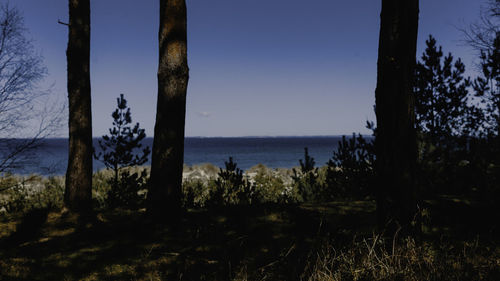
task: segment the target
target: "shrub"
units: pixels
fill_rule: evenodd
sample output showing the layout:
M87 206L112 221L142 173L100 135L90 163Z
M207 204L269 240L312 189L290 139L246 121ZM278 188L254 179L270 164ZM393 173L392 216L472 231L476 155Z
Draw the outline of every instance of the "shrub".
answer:
M17 177L10 175L5 175L0 181L0 211L8 213L25 213L33 209L43 209L56 210L62 208L63 204L64 185L64 181L62 177L54 177L44 178L34 175L27 178L21 177Z
M305 202L315 201L319 201L323 200L323 193L322 186L318 179L319 175L318 172L318 168L314 168L315 164L314 158L309 156L308 149L307 146L304 150L304 160L300 159L299 162L301 168L299 172L294 168L292 169L293 173L292 178L296 189L301 200Z
M204 183L201 179L191 179L183 182L182 189L183 187L183 206L186 208L200 207L204 207L209 199L210 194L209 193L208 184Z
M214 183L214 188L210 190L210 201L212 205L223 205L246 204L251 204L257 201L258 196L248 179L244 179L242 170L238 168L236 163L233 161L232 157L229 157L229 161L225 161L225 169L220 169L218 176Z
M252 180L252 184L254 189L256 200L263 203L289 203L294 202L293 194L286 188L283 180L280 175L275 173L271 170L262 165L259 165L250 169L255 171L255 175Z
M360 133L357 137L354 133L350 139L343 135L341 140L338 144L337 150L333 152L332 158L328 161L325 181L326 187L326 196L330 199L337 197L348 198L364 198L370 194L370 187L372 186L374 178L374 168L373 166L375 158L373 142L365 139Z
M144 169L140 172L131 173L129 170L121 171L117 186L114 181L110 181L111 187L107 192L106 205L110 208L123 207L121 208L135 209L143 207L146 195L145 190L147 190L148 175L147 171Z

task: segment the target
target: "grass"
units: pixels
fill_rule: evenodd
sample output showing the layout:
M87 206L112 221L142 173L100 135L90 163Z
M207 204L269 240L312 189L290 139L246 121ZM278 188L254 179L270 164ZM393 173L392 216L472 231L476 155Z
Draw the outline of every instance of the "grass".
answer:
M187 180L184 187L195 204L183 214L168 222L153 222L143 210L110 209L105 198L109 190L109 171L104 170L95 174L93 192L95 216L91 219L78 217L62 211L63 177L43 178L32 176L27 178L5 177L0 180L0 186L15 187L4 190L0 203L9 210L0 213L0 280L308 280L312 281L355 280L500 280L500 208L493 197L444 195L436 196L425 201L421 207L423 222L423 234L415 237L387 236L376 227L376 203L371 200L341 200L319 203L300 203L296 200L284 201L280 199L291 183L284 180L287 176L280 171L257 167L251 168L252 182L264 200L255 205L208 205L211 199L209 192L216 169L208 165L199 168L186 168L193 175L202 175ZM38 192L31 191L32 187L39 188Z
M428 220L428 231L419 239L386 237L381 234L373 234L375 218L375 203L371 201L339 201L320 204L284 205L270 204L258 206L232 206L210 210L204 209L190 209L173 224L157 224L150 221L144 211L106 210L97 213L94 221L82 223L78 217L45 209L35 209L23 215L15 214L4 216L0 223L0 280L312 280L500 280L500 248L498 244L498 223L492 210L478 204L444 197L428 202L426 206L432 218ZM490 223L465 232L476 216L487 216ZM465 220L464 213L469 214L470 220Z

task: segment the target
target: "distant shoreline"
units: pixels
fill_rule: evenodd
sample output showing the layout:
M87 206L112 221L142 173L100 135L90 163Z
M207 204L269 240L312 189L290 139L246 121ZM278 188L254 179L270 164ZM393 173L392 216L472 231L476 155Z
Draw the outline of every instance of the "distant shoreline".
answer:
M245 170L260 163L270 168L289 168L299 166L299 159L304 159L304 148L308 147L309 155L314 158L317 166L324 166L332 156L342 138L341 136L286 136L264 137L255 136L251 137L185 137L184 163L190 166L205 163L210 163L217 167L224 167L224 163L231 156L240 169ZM20 174L61 175L65 173L67 166L68 138L46 138L38 147L27 154L29 161L10 171L14 174ZM152 147L154 138L150 137L143 140L142 145ZM101 162L94 160L94 172L105 167ZM92 141L97 153L100 151L99 142L100 138L96 137ZM0 153L2 153L2 143L0 139ZM8 146L4 145L4 151L8 151ZM144 164L150 166L150 160ZM9 142L15 144L16 139ZM372 139L371 135L366 139Z
M185 139L263 139L267 138L272 139L277 139L281 138L285 139L310 138L310 139L317 138L340 138L343 136L349 137L352 136L352 132L351 134L341 135L305 135L301 136L297 135L291 136L279 136L281 135L273 136L186 136ZM43 139L41 140L68 140L68 137L51 137ZM0 140L25 140L31 138L0 138ZM368 138L372 138L372 135L368 135L362 134L363 137ZM103 138L101 136L93 136L94 140ZM146 139L153 139L152 135L145 138Z

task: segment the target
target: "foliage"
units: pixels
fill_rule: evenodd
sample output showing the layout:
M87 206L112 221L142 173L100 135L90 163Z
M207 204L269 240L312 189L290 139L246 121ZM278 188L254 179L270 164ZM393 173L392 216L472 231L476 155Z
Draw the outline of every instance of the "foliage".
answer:
M481 76L476 78L473 85L477 97L486 105L485 114L485 119L488 125L488 135L493 136L500 136L500 31L495 37L492 48L481 52L480 59Z
M183 182L183 196L182 201L184 208L204 207L209 200L210 192L209 194L208 184L204 183L201 179L195 179L193 180L188 180Z
M315 168L315 162L313 157L309 156L308 149L307 146L304 150L304 159L299 159L300 168L300 172L295 169L292 169L293 173L292 179L299 195L304 202L319 201L323 199L322 187L319 183L318 178L318 168Z
M475 108L469 105L470 94L468 90L471 84L470 80L463 77L466 68L460 59L455 60L450 52L446 57L443 57L442 47L436 47L436 40L430 35L426 43L427 47L424 52L421 59L422 61L417 63L416 71L415 94L415 104L416 126L418 131L428 134L432 142L441 146L448 145L447 141L456 136L473 136L478 134L477 130L480 124L473 122L479 119L475 116L478 112Z
M99 210L118 208L136 209L143 206L147 188L148 176L148 169L140 167L128 167L122 169L117 187L113 182L113 171L106 169L94 173L92 181L93 185L92 194L93 208Z
M147 183L149 178L147 172L144 168L139 174L139 172L131 173L126 170L121 172L119 180L117 185L113 184L111 189L108 191L107 196L106 202L108 207L113 208L119 207L131 209L136 209L144 205L144 202L146 198L145 190L147 189Z
M422 57L422 61L417 64L415 92L416 110L416 121L419 157L418 169L421 189L427 195L438 192L468 192L479 189L483 191L489 190L498 183L492 173L498 165L497 160L499 155L495 139L498 123L498 107L500 99L498 93L500 82L498 56L498 46L481 52L481 59L482 77L477 78L472 82L464 78L465 68L460 59L454 61L451 54L443 58L442 48L436 46L436 41L432 36L426 41L427 47ZM497 45L500 40L495 40ZM468 90L472 88L474 92Z
M326 178L326 194L328 199L332 199L337 197L346 198L363 198L371 194L371 188L374 178L374 172L373 165L375 158L373 141L365 139L360 133L357 137L354 133L350 139L342 135L342 140L338 142L337 150L333 152L332 158L328 161L328 165Z
M57 211L63 207L64 189L64 177L60 176L43 177L35 175L27 177L23 177L6 174L0 178L0 214L3 212L10 214L19 213L25 213L34 209L47 209ZM148 171L137 167L128 167L121 174L120 183L116 189L109 179L111 175L110 170L104 170L94 173L92 195L94 210L103 210L111 208L120 207L134 209L141 207L146 195L146 185L148 178Z
M118 99L117 97L117 107L111 116L113 117L113 128L108 129L110 134L102 136L102 140L99 140L99 146L102 151L94 155L96 159L100 161L117 174L121 168L125 167L142 165L147 161L147 157L150 151L148 146L142 150L142 154L136 154L135 150L142 147L141 141L146 137L145 130L140 128L137 122L133 128L128 125L132 123L131 112L122 93Z
M229 157L229 161L225 161L225 169L221 168L216 179L214 188L210 191L211 203L215 205L251 204L256 202L257 194L248 180L243 178L243 171L237 167L237 164L233 161L232 157Z
M128 207L137 206L138 202L132 201L142 199L136 194L140 189L144 188L146 177L145 171L132 174L120 171L125 167L138 166L143 164L148 161L149 147L142 148L142 153L136 153L142 146L141 141L146 137L145 130L140 128L137 122L134 127L128 125L132 123L131 112L122 93L117 100L117 108L112 112L113 122L113 128L109 128L110 135L104 135L99 142L99 146L102 152L94 153L94 157L103 163L114 172L114 177L110 180L113 188L108 195L109 206L114 207Z
M184 170L188 171L186 176L183 181L183 206L188 208L222 206L223 205L240 205L273 203L284 204L296 202L297 198L295 189L291 186L290 179L290 171L286 170L270 169L260 164L255 166L244 172L237 168L237 164L231 158L226 169L219 169L219 173L214 176L211 174L212 166L208 165L185 167Z
M500 86L500 33L499 29L500 1L490 1L488 12L482 15L482 25L471 26L474 37L469 37L469 39L473 38L483 45L474 45L472 41L468 43L480 51L480 76L475 79L473 85L475 92L475 96L480 99L483 105L483 119L486 124L486 130L487 136L481 140L475 140L471 144L470 159L471 157L470 166L475 172L474 176L479 183L474 184L474 188L481 187L486 195L495 198L500 198Z
M276 175L273 172L262 165L259 165L255 168L256 172L253 178L253 186L255 191L258 196L258 201L265 203L277 203L281 204L292 203L295 201L295 197L291 189L286 187L283 178Z
M10 175L4 175L0 181L1 188L0 189L0 212L11 213L26 213L31 210L36 209L42 209L57 210L63 207L64 182L62 178L56 177L43 178L39 176L34 175L27 178L21 177L21 178Z

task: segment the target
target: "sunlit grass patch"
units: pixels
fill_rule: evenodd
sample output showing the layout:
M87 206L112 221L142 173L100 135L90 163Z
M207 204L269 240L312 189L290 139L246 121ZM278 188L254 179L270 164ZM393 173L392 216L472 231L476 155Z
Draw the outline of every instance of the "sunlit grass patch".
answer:
M475 241L467 241L459 243L442 242L437 244L424 241L420 243L409 237L402 239L389 239L378 236L368 238L359 238L347 245L335 245L335 241L326 241L315 257L313 255L306 271L306 280L313 281L367 280L497 280L500 276L500 259L499 248L492 249Z

